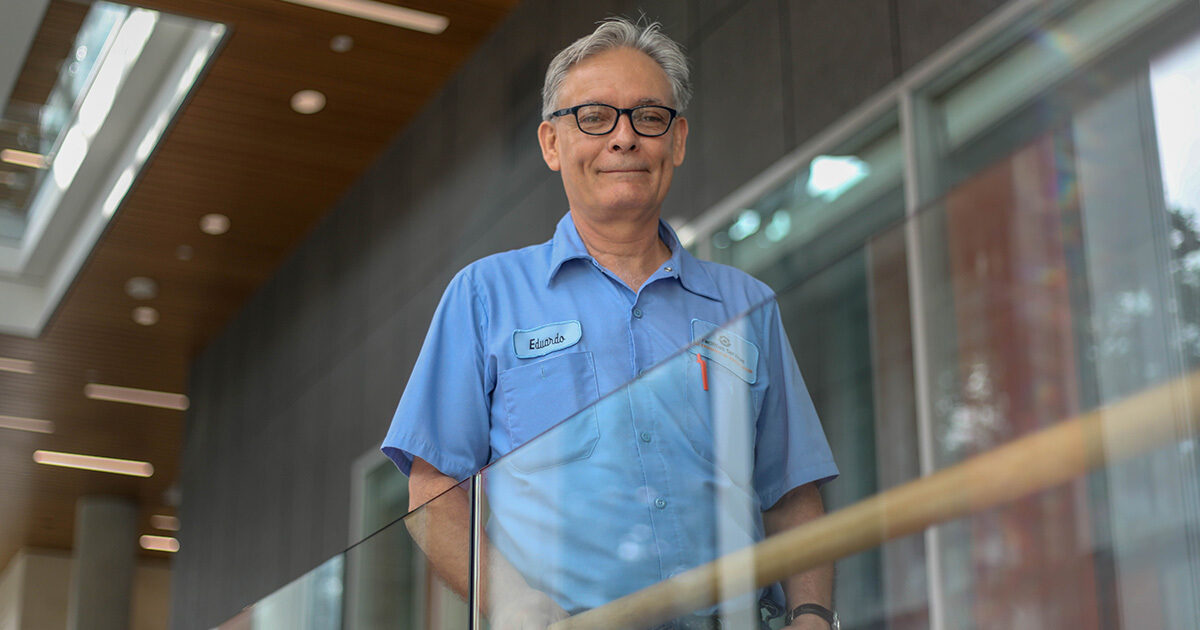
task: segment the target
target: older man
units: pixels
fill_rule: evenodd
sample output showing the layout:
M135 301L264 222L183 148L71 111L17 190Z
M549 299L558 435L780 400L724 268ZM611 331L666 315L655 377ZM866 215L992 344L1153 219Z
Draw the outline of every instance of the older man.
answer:
M546 165L561 175L569 207L550 242L477 260L454 277L439 306L382 449L410 476L410 500L415 508L547 430L545 438L504 458L491 470L488 488L492 514L488 597L495 627L541 628L557 618L596 606L705 562L734 546L796 525L823 513L817 485L838 474L791 351L769 288L738 270L694 259L660 218L660 208L687 148L688 121L680 115L690 97L687 62L678 45L651 26L612 18L558 54L547 71L538 139ZM763 609L784 612L790 628L829 628L832 569L823 567L761 593ZM449 496L438 509L437 535L426 535L421 545L455 589L467 591L465 535L468 511L464 497ZM678 627L709 627L714 608L675 622ZM737 602L759 616L759 595ZM749 518L719 512L752 511Z

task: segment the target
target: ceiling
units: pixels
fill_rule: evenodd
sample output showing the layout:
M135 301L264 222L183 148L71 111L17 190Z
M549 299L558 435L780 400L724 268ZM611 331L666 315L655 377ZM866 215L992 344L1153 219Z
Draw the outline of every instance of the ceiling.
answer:
M404 0L404 6L449 17L449 28L435 36L273 0L135 0L124 3L225 24L226 38L38 339L0 334L0 356L34 362L34 374L0 371L0 415L51 420L55 430L50 434L0 429L0 569L23 546L71 548L76 499L82 495L109 494L134 498L141 507L140 533L169 535L150 526L151 514L175 514L171 489L177 477L185 412L85 399L84 385L94 383L185 393L189 362L272 273L344 191L440 88L518 0ZM13 91L13 101L44 102L89 6L77 0L51 0ZM154 465L154 476L142 478L40 465L31 456L38 449L147 461ZM329 99L323 111L305 116L290 109L291 95L302 89L318 89ZM158 297L138 302L124 293L126 281L144 275L158 282ZM199 230L200 217L215 212L230 217L231 230L213 237ZM144 326L132 321L134 307L152 305L161 315L156 325ZM330 41L341 34L353 38L350 51L334 52ZM183 245L191 256L178 256Z

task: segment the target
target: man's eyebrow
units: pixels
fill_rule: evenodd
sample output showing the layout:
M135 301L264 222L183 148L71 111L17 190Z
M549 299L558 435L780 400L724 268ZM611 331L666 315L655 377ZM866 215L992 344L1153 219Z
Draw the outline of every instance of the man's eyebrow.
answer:
M651 97L647 97L638 100L637 103L640 104L661 104L665 102L660 99Z

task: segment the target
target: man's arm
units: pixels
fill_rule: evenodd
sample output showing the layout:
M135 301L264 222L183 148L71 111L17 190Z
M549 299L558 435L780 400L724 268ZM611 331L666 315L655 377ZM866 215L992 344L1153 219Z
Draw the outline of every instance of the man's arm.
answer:
M405 521L410 532L433 566L435 571L457 594L469 601L470 579L470 504L467 492L452 478L445 475L420 458L414 458L409 480L410 510L423 506L422 511ZM530 587L521 575L502 555L492 550L485 536L481 536L481 545L485 551L482 573L485 577L481 590L488 616L496 630L544 630L550 623L567 617L566 613L546 595Z
M824 514L823 503L815 483L810 483L792 489L771 508L763 513L764 528L768 537L803 524ZM804 603L815 603L832 609L833 566L828 564L788 578L783 583L788 611ZM787 629L827 630L829 626L825 621L815 615L808 614L798 617Z
M427 556L435 571L453 591L469 601L470 533L470 507L468 494L454 479L443 474L422 459L414 458L409 480L409 510L423 509L405 521L410 533ZM452 491L433 501L448 490Z

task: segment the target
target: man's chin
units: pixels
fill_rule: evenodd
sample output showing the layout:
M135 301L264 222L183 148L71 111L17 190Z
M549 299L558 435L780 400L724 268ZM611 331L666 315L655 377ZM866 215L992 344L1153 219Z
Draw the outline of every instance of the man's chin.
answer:
M598 206L593 214L599 218L612 219L624 219L641 216L650 215L657 216L659 205L656 199L645 197L612 199Z

